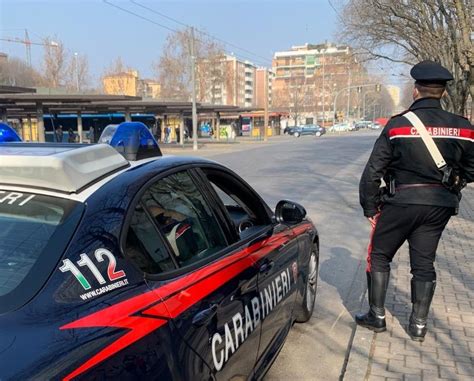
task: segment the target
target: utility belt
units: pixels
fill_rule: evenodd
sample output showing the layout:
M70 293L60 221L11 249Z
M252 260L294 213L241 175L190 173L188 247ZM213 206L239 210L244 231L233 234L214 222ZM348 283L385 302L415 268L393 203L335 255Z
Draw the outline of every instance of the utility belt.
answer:
M408 189L419 188L446 188L451 192L459 196L461 191L467 184L466 180L461 178L459 175L455 175L451 168L448 168L451 170L444 175L444 176L441 184L422 183L406 184L397 184L393 176L389 175L387 181L387 193L389 197L393 197L397 192Z

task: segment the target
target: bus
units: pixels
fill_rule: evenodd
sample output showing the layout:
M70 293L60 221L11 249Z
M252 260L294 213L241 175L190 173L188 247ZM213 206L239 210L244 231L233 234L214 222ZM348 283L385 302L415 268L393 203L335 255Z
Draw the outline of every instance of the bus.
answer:
M82 117L83 139L85 137L96 143L105 127L110 124L119 124L125 121L125 117L124 114L118 113L110 113L108 114L83 114ZM63 140L68 141L68 130L71 129L77 134L77 114L63 114L57 115L45 114L44 117L45 139L49 142L55 142L55 137L54 132L57 127L62 126L63 134ZM132 121L144 123L148 128L152 129L155 127L159 127L157 124L158 122L154 114L132 114L131 117ZM88 134L90 130L90 127L93 127L94 134L93 139L90 139Z

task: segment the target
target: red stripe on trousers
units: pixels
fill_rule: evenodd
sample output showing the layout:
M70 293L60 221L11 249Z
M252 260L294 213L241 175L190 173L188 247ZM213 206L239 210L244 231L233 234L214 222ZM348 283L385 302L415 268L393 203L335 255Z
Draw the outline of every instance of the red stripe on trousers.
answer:
M371 272L371 260L373 245L373 239L378 220L379 220L381 212L378 212L374 217L374 223L372 226L368 247L367 264L366 272Z

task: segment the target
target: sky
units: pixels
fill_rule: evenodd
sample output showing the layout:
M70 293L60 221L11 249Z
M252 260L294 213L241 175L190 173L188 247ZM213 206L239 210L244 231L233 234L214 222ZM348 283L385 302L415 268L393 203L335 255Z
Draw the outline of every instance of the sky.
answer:
M24 28L28 30L30 40L39 42L47 36L60 40L71 53L84 54L88 57L93 80L97 81L103 71L116 57L121 56L126 65L137 69L143 78L153 76L152 63L158 60L169 30L117 9L101 0L28 0L0 0L0 38L24 37ZM227 46L227 51L252 61L259 66L271 66L271 60L274 52L288 49L294 45L335 41L338 27L337 21L338 17L328 0L284 1L186 0L166 1L135 0L146 6L188 25L192 25L248 51L252 54ZM180 29L182 26L144 9L129 1L119 0L106 0L112 3L172 29ZM21 58L27 58L23 44L0 41L0 51ZM42 47L32 45L32 61L35 66L41 65Z

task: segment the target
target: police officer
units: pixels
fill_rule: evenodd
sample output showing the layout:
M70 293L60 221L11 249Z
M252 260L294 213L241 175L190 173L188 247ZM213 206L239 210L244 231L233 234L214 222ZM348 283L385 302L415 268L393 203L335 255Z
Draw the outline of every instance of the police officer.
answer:
M360 203L372 226L372 232L368 250L367 267L368 296L370 308L367 313L355 315L357 324L378 332L386 331L384 303L389 280L390 264L395 254L404 242L408 241L412 276L411 289L413 307L408 328L409 334L414 341L423 341L427 330L426 326L428 313L436 285L436 275L434 267L435 253L442 233L451 216L456 213L460 198L460 184L474 181L474 129L467 119L443 110L440 101L445 92L447 82L453 80L451 73L439 64L431 61L423 61L414 66L410 73L415 80L413 95L414 102L407 111L391 118L376 142L360 182ZM443 180L444 173L438 168L417 131L403 115L409 111L415 113L431 134L439 150L452 172L450 182ZM380 194L381 178L387 183L388 193Z

